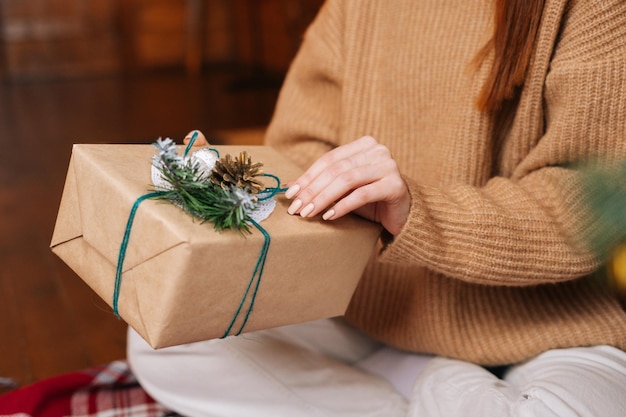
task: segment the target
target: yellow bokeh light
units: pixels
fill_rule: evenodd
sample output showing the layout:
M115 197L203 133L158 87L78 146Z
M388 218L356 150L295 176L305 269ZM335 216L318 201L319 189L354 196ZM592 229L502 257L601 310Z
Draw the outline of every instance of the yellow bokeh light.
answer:
M612 277L613 282L617 289L621 293L626 293L626 244L622 244L617 248L611 261L610 269Z

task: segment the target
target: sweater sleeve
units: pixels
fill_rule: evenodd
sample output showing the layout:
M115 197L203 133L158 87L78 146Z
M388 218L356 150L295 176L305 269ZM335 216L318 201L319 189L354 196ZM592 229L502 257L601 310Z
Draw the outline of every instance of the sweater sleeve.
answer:
M338 145L341 112L342 40L342 4L338 1L329 1L323 5L315 20L307 30L302 44L290 68L280 93L275 112L265 138L265 142L287 156L300 166L305 169L324 153Z
M626 13L626 2L608 0L602 2L574 1L565 18L542 90L543 111L545 116L544 132L530 149L517 150L520 157L510 175L491 178L483 187L460 185L442 189L425 187L407 178L412 200L410 217L402 232L387 244L380 256L381 261L399 264L425 266L451 277L473 283L514 286L566 281L589 274L599 266L599 260L585 248L583 226L586 222L584 199L580 185L580 173L570 167L579 162L597 158L610 162L626 159Z

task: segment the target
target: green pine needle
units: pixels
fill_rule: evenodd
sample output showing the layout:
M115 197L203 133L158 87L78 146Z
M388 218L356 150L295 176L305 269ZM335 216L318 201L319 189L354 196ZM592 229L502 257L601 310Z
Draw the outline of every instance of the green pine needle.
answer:
M250 222L250 214L256 207L257 201L255 197L246 190L235 187L223 188L210 181L210 174L206 173L198 163L194 163L191 158L182 158L177 153L175 143L169 139L159 140L154 144L160 152L153 159L154 166L158 169L165 180L172 186L172 190L167 190L158 198L167 200L179 206L185 211L195 217L212 223L217 231L229 229L242 233L251 233L249 226Z

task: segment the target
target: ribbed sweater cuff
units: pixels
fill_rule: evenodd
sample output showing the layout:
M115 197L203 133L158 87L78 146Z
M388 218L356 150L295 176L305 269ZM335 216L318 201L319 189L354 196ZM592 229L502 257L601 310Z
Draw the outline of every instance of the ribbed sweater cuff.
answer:
M386 263L391 263L406 264L410 262L411 256L406 256L416 251L416 241L414 231L423 229L425 221L423 202L421 197L420 186L411 179L403 177L408 187L411 198L411 206L409 215L407 221L399 234L395 236L384 230L381 236L381 240L383 244L379 254L379 261Z

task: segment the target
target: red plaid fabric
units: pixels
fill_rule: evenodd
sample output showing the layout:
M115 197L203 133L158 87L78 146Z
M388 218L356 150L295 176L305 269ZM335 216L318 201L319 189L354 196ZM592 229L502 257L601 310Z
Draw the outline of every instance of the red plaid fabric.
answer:
M140 386L125 361L116 361L107 365L49 378L10 392L0 396L0 417L174 417L179 415L166 409L154 401Z

